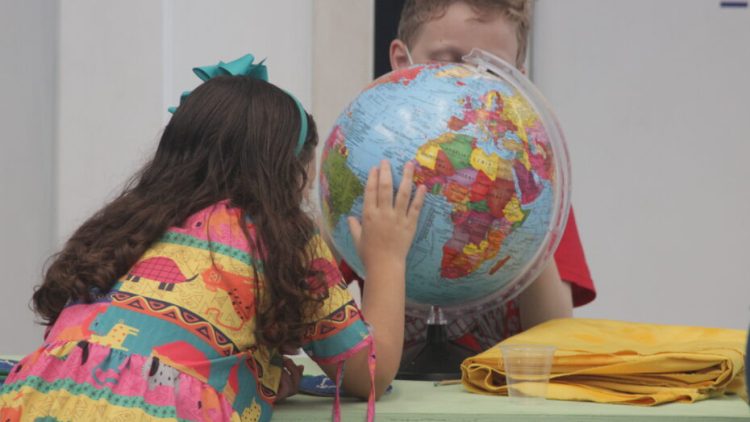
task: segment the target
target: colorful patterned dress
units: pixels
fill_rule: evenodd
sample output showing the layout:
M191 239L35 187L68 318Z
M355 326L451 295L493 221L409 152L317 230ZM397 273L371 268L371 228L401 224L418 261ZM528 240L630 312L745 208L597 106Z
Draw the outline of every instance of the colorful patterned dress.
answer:
M171 228L118 282L111 291L97 296L95 303L68 305L51 329L43 346L25 358L14 368L0 391L0 421L57 421L88 420L127 421L266 421L270 419L282 371L282 358L278 351L257 346L254 336L257 297L264 301L262 266L257 252L251 248L241 227L241 212L222 202L190 217L182 226ZM334 363L371 344L372 339L358 309L346 289L333 257L323 241L316 237L311 243L315 256L313 266L325 273L329 291L319 315L312 316L304 348L319 363ZM251 239L255 236L254 225L247 223Z

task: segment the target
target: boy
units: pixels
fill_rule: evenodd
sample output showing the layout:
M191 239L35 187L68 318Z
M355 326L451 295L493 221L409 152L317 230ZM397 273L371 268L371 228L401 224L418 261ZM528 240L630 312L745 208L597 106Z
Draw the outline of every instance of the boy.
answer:
M398 38L392 41L389 52L391 67L397 69L416 63L439 62L458 62L475 47L485 50L517 66L523 73L531 16L531 0L406 0L398 27ZM586 304L594 299L595 292L578 234L574 215L571 208L567 225L554 259L536 280L514 300L504 304L496 303L480 314L467 315L448 322L448 337L455 342L478 352L493 346L501 340L549 319L572 316L572 307ZM426 330L424 319L407 315L406 320L404 349L408 349L424 341ZM348 280L357 279L356 275L343 263L342 271Z

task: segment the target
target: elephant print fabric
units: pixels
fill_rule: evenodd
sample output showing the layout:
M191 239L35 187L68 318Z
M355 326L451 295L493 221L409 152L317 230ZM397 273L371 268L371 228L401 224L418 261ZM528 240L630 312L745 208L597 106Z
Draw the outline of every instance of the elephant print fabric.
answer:
M178 227L170 228L107 293L95 291L93 303L69 303L46 334L45 344L14 366L0 391L0 421L37 420L54 421L91 420L270 421L284 363L279 352L257 344L254 335L257 304L263 301L264 285L262 257L257 253L254 226L241 212L223 201L193 215ZM372 339L358 309L345 288L331 252L316 235L311 242L313 261L310 268L320 277L308 282L325 299L320 311L306 322L310 324L303 348L316 360L325 363L338 362L371 343Z

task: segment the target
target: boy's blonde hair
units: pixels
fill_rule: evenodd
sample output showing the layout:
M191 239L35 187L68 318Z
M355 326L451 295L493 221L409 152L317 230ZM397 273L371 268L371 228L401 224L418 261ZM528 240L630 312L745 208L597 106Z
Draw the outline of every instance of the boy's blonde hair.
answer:
M400 18L397 35L407 46L411 47L416 39L423 24L432 20L440 18L449 6L458 2L462 2L470 6L480 14L485 15L489 13L501 13L516 25L516 34L518 45L518 51L516 59L516 66L522 66L526 57L532 10L532 0L406 0Z

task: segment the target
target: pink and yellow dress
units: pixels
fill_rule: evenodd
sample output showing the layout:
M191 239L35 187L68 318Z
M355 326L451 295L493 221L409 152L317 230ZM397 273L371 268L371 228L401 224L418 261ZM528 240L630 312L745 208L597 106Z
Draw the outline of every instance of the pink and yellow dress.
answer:
M283 366L280 352L259 346L254 337L256 300L263 300L264 281L261 256L250 245L242 229L241 212L224 201L199 212L187 219L183 225L169 229L117 283L111 291L98 295L92 304L69 304L47 334L44 345L21 361L11 372L0 391L0 421L61 421L84 420L133 421L270 421ZM316 236L310 245L314 253L313 267L325 273L328 293L319 315L312 316L303 348L318 363L337 363L373 342L359 310L346 289L336 263L324 242ZM251 222L245 222L251 239L256 235Z

